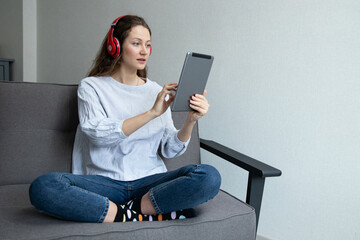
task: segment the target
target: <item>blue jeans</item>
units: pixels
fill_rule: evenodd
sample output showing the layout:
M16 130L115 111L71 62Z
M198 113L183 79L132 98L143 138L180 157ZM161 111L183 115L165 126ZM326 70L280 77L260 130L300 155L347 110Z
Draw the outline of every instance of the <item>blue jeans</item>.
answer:
M103 222L107 214L109 207L109 200L115 203L122 204L130 200L141 197L148 192L153 205L158 214L167 213L178 210L192 208L213 198L217 195L221 182L221 178L219 173L214 167L207 165L202 164L198 165L189 165L173 171L153 175L140 179L132 181L118 181L107 177L96 175L76 175L68 173L51 173L38 177L31 185L29 191L31 202L38 211L61 219L83 222Z

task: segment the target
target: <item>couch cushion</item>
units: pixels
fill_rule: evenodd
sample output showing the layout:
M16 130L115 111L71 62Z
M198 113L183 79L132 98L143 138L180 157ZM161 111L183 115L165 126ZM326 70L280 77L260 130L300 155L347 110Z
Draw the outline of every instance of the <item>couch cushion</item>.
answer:
M182 239L212 239L216 240L223 239L255 239L255 213L253 208L221 190L218 195L213 199L196 208L198 216L191 219L159 222L113 223L104 224L92 223L81 223L64 221L52 218L39 213L32 207L29 201L28 192L29 184L13 185L0 186L0 239L70 239Z
M1 158L0 165L0 185L30 183L37 177L43 174L54 171L69 172L71 169L71 163L73 143L76 129L78 124L77 103L77 85L68 85L16 82L0 82L0 114L1 118L0 125L0 154Z

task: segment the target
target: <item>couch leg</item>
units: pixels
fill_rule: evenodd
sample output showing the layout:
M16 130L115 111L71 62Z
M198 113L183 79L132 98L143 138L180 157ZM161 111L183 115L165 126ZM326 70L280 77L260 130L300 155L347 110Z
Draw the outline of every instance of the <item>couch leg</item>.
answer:
M255 208L256 218L256 230L257 230L259 219L261 205L263 193L264 186L265 182L265 178L259 176L251 173L249 173L248 182L247 194L246 199L246 203Z

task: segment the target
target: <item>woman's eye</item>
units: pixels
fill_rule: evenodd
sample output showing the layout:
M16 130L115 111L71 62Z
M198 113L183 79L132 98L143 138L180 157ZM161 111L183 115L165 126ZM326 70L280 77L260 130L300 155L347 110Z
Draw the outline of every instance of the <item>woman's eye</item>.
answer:
M140 44L138 42L134 42L133 44L134 46L138 46Z
M147 44L147 48L150 48L151 46L151 44Z

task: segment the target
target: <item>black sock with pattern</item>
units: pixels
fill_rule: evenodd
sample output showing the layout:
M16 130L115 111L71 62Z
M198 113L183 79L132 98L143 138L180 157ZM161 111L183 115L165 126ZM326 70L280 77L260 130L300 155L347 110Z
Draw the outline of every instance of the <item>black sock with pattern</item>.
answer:
M143 221L147 221L147 218L137 212L126 207L126 205L123 205L117 204L118 209L114 222L130 222Z
M191 209L187 209L176 211L175 211L168 213L155 215L158 219L158 221L182 219L191 218L196 216L196 213L194 209L190 208Z
M147 215L141 214L141 199L135 199L123 204L117 204L118 210L118 212L115 218L115 222L119 222L140 221L161 221L181 219L191 218L196 216L196 214L195 210L191 208L172 212L163 214Z
M141 213L141 198L137 198L129 201L125 204L123 205L129 209L136 211L137 213Z

